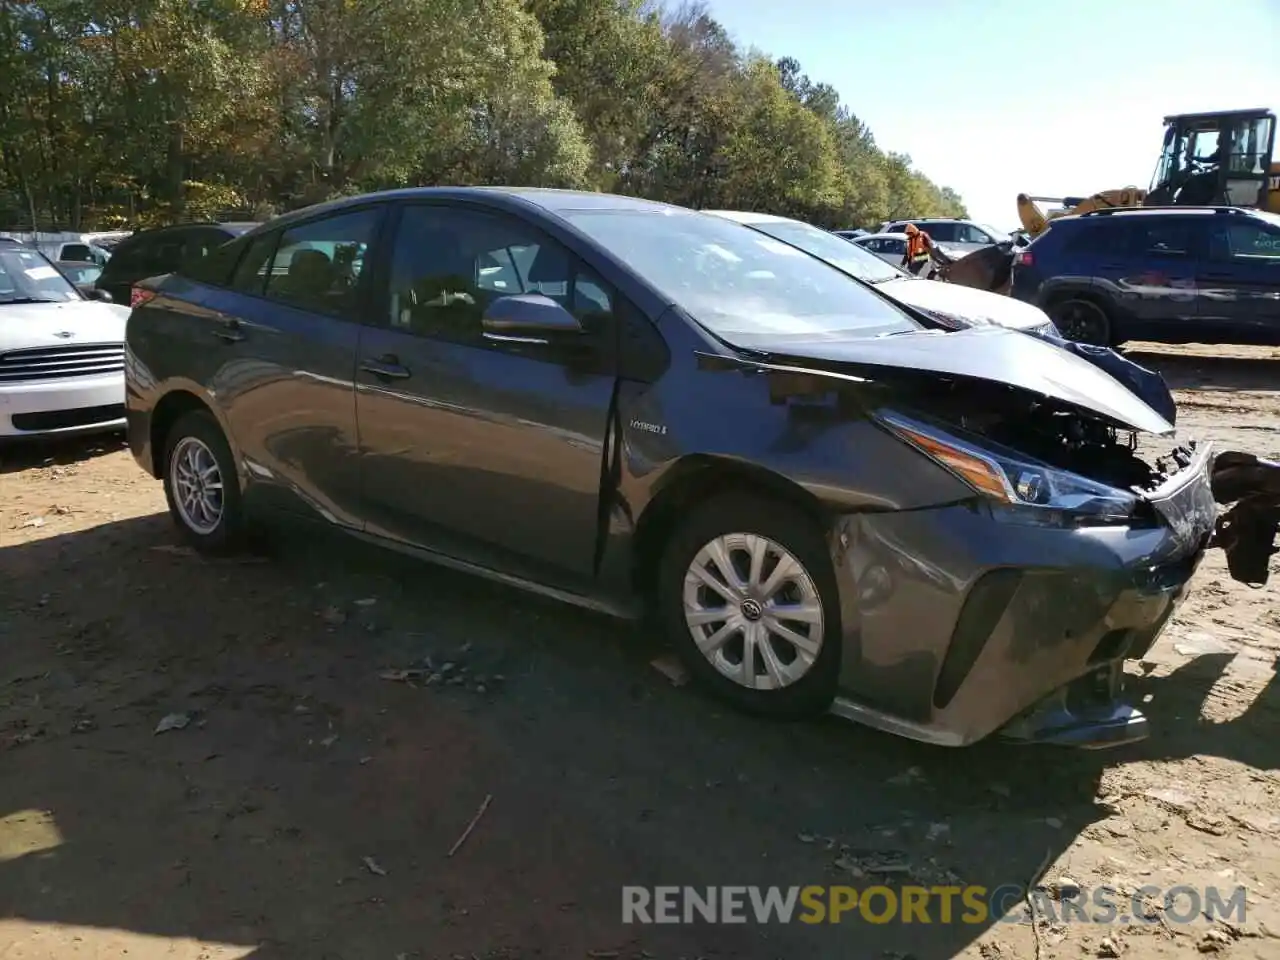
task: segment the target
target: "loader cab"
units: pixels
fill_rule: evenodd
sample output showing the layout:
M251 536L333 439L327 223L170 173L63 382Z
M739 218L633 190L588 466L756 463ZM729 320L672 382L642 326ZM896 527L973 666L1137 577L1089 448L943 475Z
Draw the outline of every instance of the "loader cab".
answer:
M1223 205L1266 209L1274 146L1276 116L1269 110L1255 109L1169 116L1164 119L1165 131L1162 153L1146 199L1146 205Z

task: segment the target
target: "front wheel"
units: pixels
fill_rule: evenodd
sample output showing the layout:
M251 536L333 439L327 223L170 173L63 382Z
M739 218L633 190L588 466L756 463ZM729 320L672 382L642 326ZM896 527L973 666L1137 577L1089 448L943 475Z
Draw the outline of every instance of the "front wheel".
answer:
M1049 311L1052 320L1065 339L1086 344L1107 347L1111 346L1113 338L1110 321L1105 311L1098 305L1088 300L1078 299L1067 299L1054 304Z
M229 552L242 545L244 528L240 491L231 450L216 420L207 412L195 411L180 418L166 438L164 488L171 516L184 539L197 549L207 553Z
M701 505L675 532L665 551L658 584L657 604L664 627L693 676L713 694L747 712L776 717L797 717L824 712L835 694L841 661L841 628L833 567L820 528L803 513L777 501L744 496L728 496Z

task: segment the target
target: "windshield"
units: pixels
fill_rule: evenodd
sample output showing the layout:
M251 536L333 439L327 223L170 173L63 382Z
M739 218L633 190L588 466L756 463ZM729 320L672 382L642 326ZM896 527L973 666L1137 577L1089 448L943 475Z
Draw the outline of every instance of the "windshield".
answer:
M984 231L997 243L1007 242L1012 239L1011 234L1007 231L999 229L984 223L980 223L976 225Z
M39 301L60 302L83 299L68 279L41 254L28 248L10 248L0 245L0 304L6 303Z
M840 237L805 223L792 221L751 222L751 227L798 248L867 282L874 283L906 276L905 272L897 269L882 259Z
M727 341L756 338L830 339L874 336L921 329L907 315L840 270L797 249L740 224L711 215L676 210L640 211L566 211L572 223L632 268L706 328Z

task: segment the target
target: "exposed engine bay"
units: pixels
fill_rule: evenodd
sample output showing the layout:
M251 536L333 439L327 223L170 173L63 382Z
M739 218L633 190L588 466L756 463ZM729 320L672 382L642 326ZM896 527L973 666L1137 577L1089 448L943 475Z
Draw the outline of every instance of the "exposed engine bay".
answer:
M961 431L982 437L1030 458L1124 490L1154 488L1182 467L1175 464L1149 464L1137 454L1137 435L1131 431L1123 431L1097 418L1052 402L1012 396L1013 391L998 385L968 383L948 385L946 400L931 409L946 413L932 415Z
M960 432L985 439L1024 456L1116 488L1137 493L1154 491L1194 461L1194 444L1182 445L1169 438L1142 436L1133 431L1077 406L996 382L882 367L860 385L871 394L882 393L884 402L892 405L900 387L917 411ZM1280 529L1280 463L1261 460L1252 454L1230 451L1217 454L1210 472L1214 501L1230 508L1219 516L1210 546L1223 548L1232 578L1250 584L1266 584L1270 557L1280 551L1274 542ZM770 389L776 403L830 395L833 385L816 371L808 374L794 368L772 368ZM842 407L866 409L852 395L836 389L837 403ZM1130 387L1146 386L1140 379ZM833 372L849 373L846 366Z

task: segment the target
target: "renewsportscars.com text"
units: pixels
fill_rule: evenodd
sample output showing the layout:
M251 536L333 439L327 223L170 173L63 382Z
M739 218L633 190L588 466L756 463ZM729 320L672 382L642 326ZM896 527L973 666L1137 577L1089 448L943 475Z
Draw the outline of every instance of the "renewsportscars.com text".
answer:
M624 924L773 923L835 924L840 922L954 924L1020 923L1027 895L1024 886L1011 884L993 888L977 885L887 887L820 886L622 887L622 919ZM1245 922L1246 888L1238 887L1226 892L1214 887L1175 886L1167 889L1149 885L1127 895L1111 887L1075 890L1070 896L1052 898L1045 891L1033 890L1030 895L1041 916L1052 922L1105 924L1154 923L1190 924L1205 919Z

